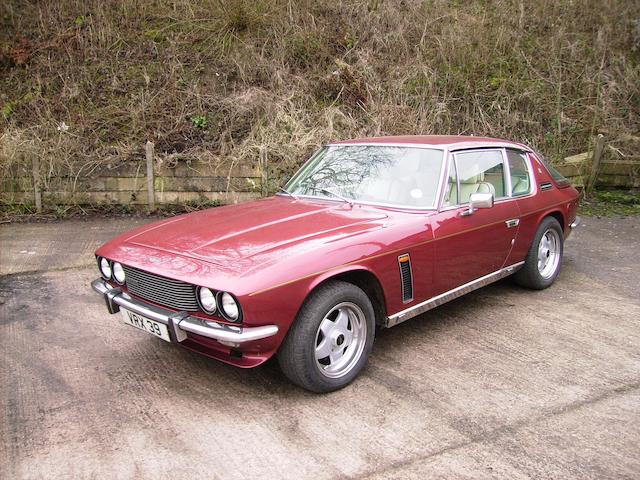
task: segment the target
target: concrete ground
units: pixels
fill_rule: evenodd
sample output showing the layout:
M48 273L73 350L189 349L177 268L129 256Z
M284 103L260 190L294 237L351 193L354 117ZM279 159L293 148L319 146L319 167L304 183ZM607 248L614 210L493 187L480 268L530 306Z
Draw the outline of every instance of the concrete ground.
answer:
M90 290L89 282L97 276L92 251L99 243L145 219L98 220L0 226L0 478L316 479L531 478L640 478L640 218L612 219L588 218L567 243L561 277L548 291L536 292L523 290L505 281L480 290L394 328L379 333L369 365L349 388L327 395L313 395L288 384L273 361L254 370L241 370L213 361L134 330L107 313L101 299Z

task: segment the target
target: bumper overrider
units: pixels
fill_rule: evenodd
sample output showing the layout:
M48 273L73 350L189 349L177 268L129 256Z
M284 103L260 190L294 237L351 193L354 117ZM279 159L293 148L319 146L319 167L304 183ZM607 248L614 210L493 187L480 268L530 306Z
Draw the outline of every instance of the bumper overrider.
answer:
M231 347L238 347L245 343L267 338L277 334L279 328L275 325L269 325L254 327L242 327L228 325L191 316L186 312L176 312L140 301L133 298L121 289L112 287L102 279L96 279L91 284L93 289L104 297L109 313L113 314L119 311L120 307L163 324L167 326L172 342L180 343L187 339L187 332L218 341L222 344Z

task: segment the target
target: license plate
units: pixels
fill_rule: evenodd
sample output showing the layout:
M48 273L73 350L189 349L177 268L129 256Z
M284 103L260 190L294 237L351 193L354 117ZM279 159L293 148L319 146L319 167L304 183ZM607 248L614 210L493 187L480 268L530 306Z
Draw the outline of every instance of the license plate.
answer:
M127 310L121 307L120 308L124 322L128 325L132 326L169 342L171 342L167 326L163 324L147 318L139 314Z

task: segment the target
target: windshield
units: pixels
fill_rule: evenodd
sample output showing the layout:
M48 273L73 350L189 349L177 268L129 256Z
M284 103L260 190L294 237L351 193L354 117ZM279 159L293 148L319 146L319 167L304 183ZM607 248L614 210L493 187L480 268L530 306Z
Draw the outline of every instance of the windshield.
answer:
M431 208L435 206L443 155L443 150L399 146L355 145L326 146L318 151L288 183L285 189L294 195L324 197L340 200L348 200L420 208Z

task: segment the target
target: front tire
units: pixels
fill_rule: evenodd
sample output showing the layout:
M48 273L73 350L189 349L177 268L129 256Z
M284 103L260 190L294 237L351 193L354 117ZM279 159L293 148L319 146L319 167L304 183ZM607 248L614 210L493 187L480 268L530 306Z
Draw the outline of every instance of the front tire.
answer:
M557 220L553 217L545 217L540 224L531 247L525 259L525 264L514 276L516 283L527 288L542 290L548 287L555 281L559 273L562 261L564 236L562 228Z
M282 371L292 382L308 390L319 393L329 392L345 387L354 379L365 365L373 345L375 328L375 316L373 307L369 298L361 289L350 283L339 281L329 281L313 293L303 306L282 345L278 354L279 363Z

